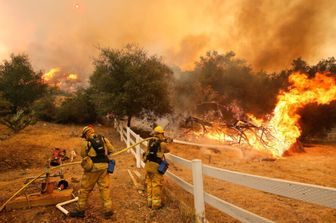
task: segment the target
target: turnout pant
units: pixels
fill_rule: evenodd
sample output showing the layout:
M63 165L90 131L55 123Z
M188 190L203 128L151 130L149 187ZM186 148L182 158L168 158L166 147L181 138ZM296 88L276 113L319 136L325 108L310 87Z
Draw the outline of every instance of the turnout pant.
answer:
M84 172L83 176L81 180L81 185L79 193L78 207L80 211L84 211L90 192L92 191L96 183L98 184L101 199L102 199L104 207L104 211L107 212L112 210L112 203L110 195L110 189L109 187L110 183L109 174L108 174L106 169L102 169L104 170L98 170L91 172Z
M153 173L147 172L146 178L147 190L147 203L149 207L153 208L157 208L161 207L161 199L162 187L163 177L161 174L157 173Z

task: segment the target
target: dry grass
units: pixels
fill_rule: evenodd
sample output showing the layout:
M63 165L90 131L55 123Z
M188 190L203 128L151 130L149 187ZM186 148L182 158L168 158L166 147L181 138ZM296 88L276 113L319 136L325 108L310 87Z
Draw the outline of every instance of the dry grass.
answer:
M69 126L71 127L46 123L39 123L34 126L30 126L23 130L18 134L10 135L4 140L0 140L0 166L1 172L17 168L27 168L40 167L45 165L51 153L52 149L57 147L66 149L69 153L72 150L78 150L82 145L82 141L78 136L81 130L81 126ZM0 131L4 132L8 131L2 125Z
M21 132L15 135L11 135L0 142L0 202L1 204L23 185L24 180L30 176L35 176L44 171L44 167L47 160L51 154L50 150L55 147L66 149L69 153L71 149L77 151L86 143L79 136L83 126L60 125L47 123L38 123L37 125L26 128ZM111 192L113 207L116 212L114 222L127 223L132 222L137 223L152 222L165 222L169 223L184 222L184 218L181 215L177 204L166 199L167 202L166 207L159 211L152 211L146 207L146 198L142 195L138 194L136 188L134 188L126 170L134 168L134 159L130 153L124 153L115 157L116 161L116 167L115 171L111 177ZM57 223L62 222L83 222L83 220L65 218L61 212L51 205L47 207L40 207L24 210L17 210L0 213L0 222L53 222ZM90 196L84 222L111 222L102 218L102 205L97 186ZM72 188L76 191L80 188L79 182L82 174L82 168L78 165L65 168L65 178L69 181ZM115 133L111 127L95 126L96 131L108 138L117 149L121 149L126 146L119 141L119 136ZM4 127L0 125L0 130L3 134L7 134L8 130ZM72 204L66 207L73 210L76 206Z

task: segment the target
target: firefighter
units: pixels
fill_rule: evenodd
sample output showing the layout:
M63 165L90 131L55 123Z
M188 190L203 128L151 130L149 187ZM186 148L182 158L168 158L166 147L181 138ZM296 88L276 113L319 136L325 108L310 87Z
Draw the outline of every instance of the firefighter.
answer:
M146 177L147 202L147 207L154 209L159 209L162 207L161 196L163 179L163 175L158 172L158 168L160 164L164 158L164 154L169 152L167 145L165 141L164 131L161 126L154 127L153 136L157 139L151 139L148 143L147 151L143 155L145 163Z
M81 218L85 217L85 207L90 193L93 189L96 183L99 188L101 198L103 202L104 208L104 216L106 219L112 217L113 213L112 208L112 202L110 196L110 180L109 175L107 171L109 159L108 155L113 153L114 149L108 139L100 135L96 135L94 130L92 126L85 126L82 131L82 136L86 141L86 145L82 148L81 153L82 158L83 156L82 167L84 168L84 172L81 180L81 184L79 192L78 207L77 211L70 213L70 217L74 217Z

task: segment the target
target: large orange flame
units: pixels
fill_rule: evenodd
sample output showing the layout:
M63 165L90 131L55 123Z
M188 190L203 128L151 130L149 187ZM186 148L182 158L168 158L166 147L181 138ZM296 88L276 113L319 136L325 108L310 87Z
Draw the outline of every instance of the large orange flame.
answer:
M324 104L328 104L336 99L336 78L326 74L317 73L313 79L309 79L307 75L300 73L294 73L288 78L291 85L288 91L281 92L278 98L278 102L273 112L273 115L267 126L272 130L272 134L277 140L272 141L271 152L276 156L281 156L285 151L289 149L291 145L295 143L297 139L301 134L301 130L298 124L300 117L298 114L298 110L306 105L311 103Z
M297 139L301 134L301 130L298 122L300 118L298 111L306 105L311 103L324 104L328 104L336 99L336 77L329 74L316 73L315 78L308 78L308 76L302 73L293 73L289 78L290 85L287 91L282 91L278 96L278 101L271 116L268 115L267 119L258 119L249 113L248 116L252 125L248 123L243 123L241 126L239 122L232 128L223 127L208 131L202 135L205 137L219 141L233 142L240 143L244 142L249 144L255 149L262 151L266 151L277 157L282 156L297 140ZM197 133L199 136L200 132Z

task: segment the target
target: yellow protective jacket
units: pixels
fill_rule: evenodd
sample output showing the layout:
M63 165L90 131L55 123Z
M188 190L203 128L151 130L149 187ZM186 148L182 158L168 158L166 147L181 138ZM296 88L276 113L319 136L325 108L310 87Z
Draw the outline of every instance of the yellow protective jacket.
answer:
M85 156L93 157L97 156L97 155L94 149L90 144L88 140L86 140L85 144L82 148L80 154L82 158L87 157ZM115 153L115 149L113 146L107 138L103 137L104 141L105 154L110 158L109 155L111 155L114 151ZM97 170L107 169L108 165L108 163L94 163L91 172ZM88 137L93 137L93 135L91 135Z
M146 162L145 160L145 170L149 173L158 173L157 168L158 170L159 165L158 163L151 161L147 160ZM161 159L163 159L164 155L164 153L168 153L169 151L168 146L167 148L167 143L163 142L161 142L160 145L160 147L157 153L157 157ZM154 135L154 137L156 137L163 141L165 139L163 135L162 134ZM147 150L144 155L144 159L145 159L149 151L149 148L147 148Z

